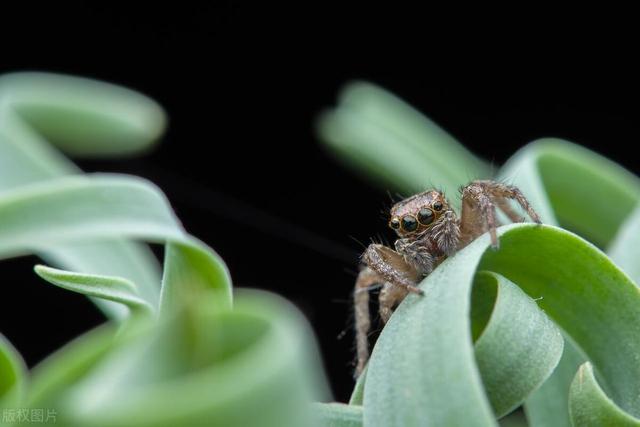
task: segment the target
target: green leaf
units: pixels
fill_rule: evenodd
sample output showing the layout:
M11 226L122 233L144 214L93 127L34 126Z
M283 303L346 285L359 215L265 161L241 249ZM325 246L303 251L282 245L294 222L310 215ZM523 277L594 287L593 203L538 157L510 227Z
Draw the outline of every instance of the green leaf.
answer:
M105 239L76 241L72 243L62 242L46 249L33 251L49 264L62 267L67 270L89 274L99 274L126 278L136 285L141 297L155 306L158 305L161 279L158 261L145 244L111 237ZM90 298L110 319L121 320L125 318L127 314L126 308L119 304L96 298Z
M570 393L570 411L574 425L587 426L640 426L640 419L630 416L616 405L604 392L598 384L594 376L593 367L590 363L585 363L580 368L571 384ZM640 283L640 270L637 265L640 258L640 247L637 242L640 231L640 209L636 209L628 218L621 227L609 250L610 255L617 263L636 283Z
M34 269L39 276L51 283L65 289L84 294L85 295L108 300L123 304L129 308L133 313L143 313L146 315L152 314L154 310L150 303L139 297L135 284L123 278L106 276L83 274L56 269L38 264Z
M70 174L77 174L80 170L53 146L57 144L68 152L86 156L113 155L120 153L132 154L149 148L151 144L163 131L166 120L160 107L150 99L127 89L87 79L55 74L30 72L0 75L0 190L4 191ZM51 264L69 270L124 277L137 284L141 294L147 300L157 304L159 293L160 273L158 263L149 249L139 244L112 237L98 241L86 241L79 244L59 244L46 250L38 251L38 255ZM94 299L97 305L108 315L114 318L122 318L127 311L122 305Z
M37 407L54 407L58 409L58 422L67 425L89 427L129 426L134 419L137 426L215 425L234 426L292 426L310 425L314 415L308 406L312 398L326 398L324 379L317 375L321 368L312 331L300 313L290 304L278 297L264 292L244 290L239 292L233 311L218 308L211 297L194 300L188 309L176 310L161 319L159 326L137 331L124 337L99 357L79 351L67 348L38 370L35 380L47 384L63 384L46 378L58 375L57 368L67 369L66 357L76 357L68 362L86 366L87 370L62 387L49 386L31 403ZM80 339L77 345L81 347L85 344Z
M536 304L515 285L500 275L488 272L480 272L475 276L474 295L478 293L496 295L495 303L487 326L475 343L475 356L485 389L495 414L499 418L511 412L522 403L529 394L546 380L556 366L562 354L564 340L553 323L538 308ZM497 289L492 292L488 288Z
M530 395L525 403L524 407L527 419L530 427L572 427L568 412L569 404L569 388L573 378L577 369L584 360L584 356L580 352L570 340L565 340L564 351L562 357L555 370L548 380L537 390Z
M220 298L214 300L221 301L223 306L230 307L232 297L228 287L218 285L231 283L230 275L222 259L214 252L205 245L194 238L189 238L185 243L175 242L170 242L166 245L165 254L165 266L162 285L161 304L161 312L166 312L203 297L201 292L216 289L221 292Z
M573 425L583 427L613 427L640 426L640 420L630 416L619 408L613 401L609 399L598 384L594 375L593 366L589 363L584 363L580 368L570 388L570 412Z
M611 258L628 273L633 272L639 256L632 248L637 246L637 234L633 233L632 217L628 215L640 199L640 180L618 165L587 149L563 140L546 138L532 143L517 152L500 171L500 178L516 185L525 193L532 204L539 212L545 223L558 224L581 233L603 246L608 246L617 232L617 237L610 250ZM568 427L570 423L567 410L569 387L577 369L584 359L570 342L565 343L565 354L549 381L530 397L526 405L527 416L532 426L557 427ZM638 282L639 274L631 276ZM628 226L621 226L622 221L627 221Z
M295 309L280 299L261 292L241 292L234 310L230 310L232 299L229 273L221 259L208 246L185 233L162 193L146 181L122 176L60 177L78 170L43 139L43 135L68 153L85 156L122 154L143 150L164 130L164 115L154 102L129 90L84 79L33 73L0 77L0 167L0 207L0 256L16 256L35 252L68 271L39 266L36 272L58 286L140 310L155 310L159 304L163 315L155 323L146 316L134 316L127 329L105 326L85 334L35 368L33 382L23 407L57 409L59 425L84 426L129 426L133 419L140 426L207 425L244 426L307 426L314 418L307 404L313 399L328 398L312 331ZM159 280L151 253L127 239L138 239L166 245L162 295L158 291ZM121 313L111 304L101 306L115 318ZM4 344L0 349L1 355L10 354Z
M412 194L431 186L442 188L447 194L456 194L459 185L476 177L485 177L489 175L489 167L483 162L478 160L452 137L430 120L401 100L380 88L366 82L356 82L345 86L341 93L338 106L322 115L318 123L318 130L322 140L344 160L397 190Z
M180 239L185 235L162 193L151 184L139 178L114 175L99 175L66 177L4 193L0 199L0 221L3 225L0 235L0 254L7 256L23 255L33 250L46 249L60 243L105 238L121 235L140 238L148 236L159 241L167 238Z
M198 281L180 282L192 291L200 286L219 291L219 303L228 307L231 303L231 286L226 268L220 259L212 250L186 234L172 212L164 196L155 186L141 179L116 175L95 175L89 176L66 177L4 193L0 200L0 222L4 224L0 231L0 254L15 256L53 247L60 244L99 240L103 238L121 237L145 239L154 242L171 241L166 269L170 272L181 271L175 280L199 277ZM153 306L153 301L145 300Z
M3 75L0 79L0 97L7 99L8 107L40 134L45 135L66 152L75 156L109 156L135 153L148 148L164 131L166 124L166 117L161 107L151 99L134 91L115 85L85 78L41 72L21 72Z
M622 268L636 283L640 283L640 246L638 242L640 234L640 205L625 221L620 227L618 233L609 247L608 253L618 266Z
M537 294L544 297L538 303L567 334L601 373L613 398L625 410L634 415L640 413L637 398L639 385L636 379L640 373L633 362L634 354L638 353L640 343L635 338L635 329L628 326L638 323L640 319L636 304L640 296L633 282L623 273L603 254L594 248L586 245L581 247L564 238L551 247L542 248L546 253L515 260L516 256L502 257L501 262L501 273L520 285L530 294ZM530 244L535 246L537 242L533 239L526 245L523 241L517 249L523 250ZM487 253L484 260L490 266L493 262ZM558 257L563 261L549 262L553 257ZM541 271L539 265L545 265ZM539 270L534 275L533 270Z
M362 407L349 405L338 403L314 403L313 407L317 420L316 425L320 427L362 427Z
M76 338L46 358L32 369L31 376L32 380L28 392L26 406L36 408L45 407L45 402L50 400L51 396L62 395L66 389L88 373L119 341L118 339L128 338L129 334L118 334L116 340L116 333L117 329L114 324L108 322L91 330ZM127 332L135 329L128 328Z
M357 379L351 395L349 401L349 405L362 405L363 400L364 386L366 379L366 373L367 369L366 366L361 374Z
M517 185L524 193L547 224L558 224L578 232L603 247L609 246L611 256L636 282L640 281L638 238L640 234L640 179L614 163L586 149L559 139L543 139L528 145L516 153L500 171L499 179ZM388 93L367 84L357 84L348 86L338 107L322 116L319 128L321 136L330 147L351 163L385 185L411 192L423 189L425 182L448 189L464 184L476 176L486 176L486 169L480 173L463 176L455 171L462 171L476 160L469 160L468 152L449 155L454 144L438 144L447 138L416 138L421 129L433 128L434 124ZM584 357L581 350L577 350L572 338L568 338L562 359L553 374L539 390L531 395L526 404L527 417L533 426L557 427L569 425L568 408L569 385ZM472 318L473 338L477 338L484 323ZM354 391L355 397L364 381L363 377ZM390 360L387 367L396 366Z
M20 404L24 392L27 370L25 363L19 353L4 336L0 333L0 408L5 407L16 407Z
M617 403L632 414L640 411L636 397L640 391L640 383L634 379L640 375L640 367L634 366L633 359L640 350L640 341L633 339L634 331L625 326L640 321L640 296L634 284L603 254L589 243L570 233L553 227L523 224L501 227L501 250L489 250L488 236L481 237L444 263L423 281L424 297L410 295L399 307L383 331L373 351L368 370L364 393L364 423L371 426L382 425L443 425L488 426L497 424L484 391L473 353L469 315L469 298L476 269L488 270L501 275L520 286L567 334L600 370ZM504 342L492 349L497 356L509 344ZM515 372L514 375L528 375L528 372Z
M597 244L605 246L613 239L622 223L631 213L640 200L640 179L613 162L589 150L564 140L547 138L532 143L517 152L500 171L500 178L513 183L518 186L541 214L545 223L558 224L582 235Z

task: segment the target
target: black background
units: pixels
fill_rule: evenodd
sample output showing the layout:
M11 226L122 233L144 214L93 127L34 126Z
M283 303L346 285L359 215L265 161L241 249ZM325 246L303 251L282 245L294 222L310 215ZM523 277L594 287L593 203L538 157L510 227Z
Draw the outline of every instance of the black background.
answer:
M362 243L379 234L389 237L381 211L390 204L386 193L344 168L322 149L313 132L313 119L322 108L333 105L339 86L352 79L367 79L388 88L420 109L478 154L499 165L523 144L540 137L555 136L575 141L604 154L638 174L640 165L636 151L638 136L635 40L624 22L601 15L591 20L574 15L558 16L555 11L498 11L513 14L488 20L465 9L448 13L404 7L374 9L371 5L334 6L260 7L232 2L213 2L203 5L106 6L86 3L29 7L3 13L1 71L44 70L87 76L125 85L150 95L165 107L170 118L169 130L155 152L134 159L78 161L85 170L123 172L145 176L163 187L187 230L216 249L227 262L236 285L270 289L287 297L303 310L316 331L336 399L345 400L351 388L352 348L350 294ZM66 341L104 320L94 307L81 296L43 284L30 272L36 258L2 261L3 299L0 328L32 365Z

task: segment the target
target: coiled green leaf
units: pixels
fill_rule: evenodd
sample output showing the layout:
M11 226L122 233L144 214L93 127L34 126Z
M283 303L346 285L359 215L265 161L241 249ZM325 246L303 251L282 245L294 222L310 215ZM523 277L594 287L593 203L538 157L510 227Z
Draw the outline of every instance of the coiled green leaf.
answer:
M438 267L424 282L425 298L410 295L391 318L374 349L364 383L364 425L420 425L449 426L496 425L495 419L524 398L527 417L531 426L569 426L569 386L581 363L587 358L601 378L592 388L602 385L604 392L570 395L575 425L614 425L623 412L627 418L640 416L640 376L635 359L639 351L638 291L632 279L640 282L639 220L640 180L614 163L576 145L555 138L533 142L514 155L496 177L521 188L546 224L559 225L578 232L601 247L611 246L611 259L587 242L561 229L519 225L501 228L501 250L489 250L484 236ZM404 103L372 85L357 83L344 88L337 107L321 117L319 134L339 156L369 173L375 180L409 193L436 185L450 191L474 178L490 178L488 168L468 153L457 142ZM514 283L528 294L565 335L564 354L555 370L556 357L530 359L521 355L522 366L511 371L507 363L500 368L490 362L524 350L504 333L488 346L478 339L474 353L473 348L477 319L468 317L487 305L486 298L469 298L480 293L471 288L479 269L506 283ZM543 350L557 348L557 334L544 337L546 328L515 313L502 317L494 304L491 319L513 334L530 334L529 344ZM531 376L542 382L552 369L553 373L539 389L536 381L526 381ZM593 418L602 424L581 424ZM521 390L516 384L530 384ZM591 418L590 411L601 415Z

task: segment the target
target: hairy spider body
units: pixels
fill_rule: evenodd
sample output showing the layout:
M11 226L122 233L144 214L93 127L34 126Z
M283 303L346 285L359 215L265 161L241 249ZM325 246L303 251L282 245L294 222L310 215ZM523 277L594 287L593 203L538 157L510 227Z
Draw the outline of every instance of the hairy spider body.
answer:
M423 294L416 285L448 256L452 255L482 234L489 231L493 248L497 249L499 244L496 233L497 221L495 217L495 206L501 209L512 222L524 221L511 207L508 200L515 200L535 223L540 223L540 219L521 192L516 187L489 180L476 180L461 189L462 205L460 219L450 206L443 193L437 190L430 190L414 195L395 204L390 211L389 226L396 231L398 236L393 249L380 244L370 244L362 255L363 267L356 280L354 296L357 355L356 376L361 373L369 357L369 347L367 335L371 324L369 309L369 290L377 285L382 285L379 297L379 311L383 322L387 322L396 306L410 293Z

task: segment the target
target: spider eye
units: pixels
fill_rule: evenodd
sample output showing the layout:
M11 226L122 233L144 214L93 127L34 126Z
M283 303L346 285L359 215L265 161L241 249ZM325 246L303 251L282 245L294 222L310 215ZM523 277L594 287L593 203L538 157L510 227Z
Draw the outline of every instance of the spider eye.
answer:
M395 217L391 219L389 223L390 228L396 230L400 228L400 222L397 217L396 219Z
M422 208L418 213L418 220L421 224L425 225L429 225L434 220L434 216L435 216L432 210L427 208Z
M416 230L418 226L418 222L417 221L414 217L410 215L407 215L402 218L402 226L403 230L411 232Z
M438 211L442 210L443 206L444 205L440 202L438 201L433 204L433 206L434 210Z

